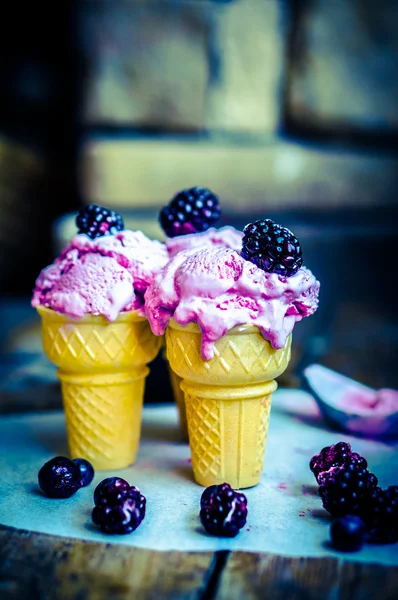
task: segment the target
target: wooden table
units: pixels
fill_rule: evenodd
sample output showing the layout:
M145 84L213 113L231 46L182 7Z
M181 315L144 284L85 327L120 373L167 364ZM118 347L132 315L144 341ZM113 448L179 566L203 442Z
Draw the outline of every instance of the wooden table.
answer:
M280 599L365 599L392 600L398 598L398 568L373 564L351 562L349 554L346 559L326 558L293 558L262 553L230 552L160 552L117 545L70 539L0 526L0 599L119 599L203 599L233 600L265 598ZM14 331L8 338L10 345L8 354L3 350L1 365L7 386L0 388L0 412L6 413L44 408L60 408L60 395L56 384L46 382L46 362L40 371L41 353L36 321L23 303L3 312L0 321L5 328L5 320ZM163 388L162 393L166 399L169 392ZM10 378L10 373L17 373L18 377ZM157 393L153 386L150 393ZM30 387L34 379L36 387ZM291 382L295 382L293 372Z
M101 544L40 534L0 526L0 596L1 600L35 598L60 600L73 598L86 599L139 599L252 600L259 598L286 599L322 599L334 598L351 600L374 599L397 599L398 569L376 565L355 563L348 560L296 558L263 554L225 551L196 553L160 552L117 545Z

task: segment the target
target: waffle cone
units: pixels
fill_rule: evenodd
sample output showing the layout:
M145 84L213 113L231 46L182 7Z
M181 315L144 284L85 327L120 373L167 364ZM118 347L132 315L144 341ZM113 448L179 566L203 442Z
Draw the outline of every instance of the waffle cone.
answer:
M260 481L263 466L272 394L277 386L275 380L287 367L290 357L291 336L283 349L276 350L263 337L258 328L251 326L239 326L232 329L216 343L214 359L204 361L200 354L201 334L199 327L195 324L180 326L172 320L166 331L167 356L173 371L183 379L181 387L184 392L193 469L196 482L204 486L227 482L236 489L254 486Z
M168 363L169 376L174 398L177 406L178 411L181 436L184 441L188 441L189 438L188 433L188 429L186 411L184 392L181 388L182 379L172 370Z
M104 317L89 315L78 321L43 307L37 307L42 320L43 345L48 358L59 367L58 373L61 383L69 447L72 458L81 457L90 461L96 469L103 470L127 467L134 462L140 439L141 417L145 378L149 371L145 365L155 357L161 344L161 339L153 335L146 319L138 315L136 311L121 313L116 321L108 322Z
M163 335L163 357L166 362L171 387L174 400L176 404L178 413L179 422L181 438L184 442L188 442L188 428L187 423L185 402L184 393L181 388L182 379L173 371L167 358L166 343Z

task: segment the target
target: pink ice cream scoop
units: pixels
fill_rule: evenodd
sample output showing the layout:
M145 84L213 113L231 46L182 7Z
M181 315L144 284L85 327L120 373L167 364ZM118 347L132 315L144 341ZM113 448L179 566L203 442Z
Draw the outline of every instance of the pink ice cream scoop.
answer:
M156 274L168 262L168 255L166 247L158 241L152 241L139 231L124 230L113 234L91 239L83 234L74 237L54 263L42 271L36 282L31 306L44 306L78 319L87 314L103 315L110 321L116 320L120 312L136 309L142 311L144 293Z
M162 335L171 317L182 326L194 321L200 326L202 333L201 353L205 361L214 357L214 343L236 325L251 324L258 327L265 339L269 340L273 347L278 349L283 347L296 322L314 313L318 305L319 283L308 268L302 267L293 275L288 277L264 271L251 262L242 258L239 252L230 248L214 247L191 251L179 252L155 277L145 293L145 312L155 334Z
M166 239L166 245L170 258L179 252L186 250L192 250L207 247L228 247L237 250L241 249L242 243L243 233L230 226L226 226L219 229L212 227L205 231L186 235L182 235L172 238Z

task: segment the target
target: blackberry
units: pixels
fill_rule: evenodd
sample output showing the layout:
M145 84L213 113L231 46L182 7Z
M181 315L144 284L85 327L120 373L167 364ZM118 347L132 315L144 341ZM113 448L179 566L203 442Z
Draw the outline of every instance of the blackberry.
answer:
M124 230L124 223L122 218L117 212L91 203L90 205L80 210L76 218L76 224L79 234L85 234L92 239Z
M232 489L228 483L211 486L205 489L202 495L201 500L200 520L207 532L213 535L228 537L235 537L246 522L248 510L247 509L247 499L245 495Z
M359 515L363 513L364 507L369 496L377 484L377 478L365 468L354 462L332 467L328 470L320 473L318 477L319 487L319 493L323 503L323 507L334 517L349 514Z
M367 461L363 457L356 453L352 452L350 444L345 442L338 442L340 443L323 448L321 452L311 458L309 466L319 484L318 478L321 473L327 471L333 467L351 464L355 464L365 469L367 468Z
M130 486L127 481L116 477L112 477L104 480L98 485L94 493L95 506L92 512L92 521L99 526L102 532L113 534L125 534L130 533L136 529L141 523L145 517L146 505L146 499L135 486Z
M345 551L357 551L362 547L365 540L366 528L364 523L361 518L355 515L345 515L345 516L334 519L330 528L330 533L332 546L338 550Z
M80 472L78 467L73 461L66 457L58 456L43 464L38 474L38 482L40 487L45 494L52 498L68 498L77 492L80 488Z
M207 188L195 187L189 189L183 190L176 194L169 204L162 208L159 217L161 226L166 235L170 238L177 236L206 231L219 219L220 215L219 198Z
M110 477L101 481L97 486L94 492L94 505L110 505L115 504L122 500L125 494L130 488L130 484L125 480L119 477Z
M90 462L81 458L77 458L72 461L79 469L80 481L80 486L85 487L91 484L95 474L94 469Z
M390 543L394 543L398 541L398 486L391 486L384 490L377 486L369 496L363 515L368 528L368 541L372 543L385 544Z
M265 219L248 224L244 229L244 236L242 242L241 257L250 261L263 270L267 272L271 272L286 276L294 275L298 271L302 264L302 252L300 244L298 240L291 231L275 223L270 219Z

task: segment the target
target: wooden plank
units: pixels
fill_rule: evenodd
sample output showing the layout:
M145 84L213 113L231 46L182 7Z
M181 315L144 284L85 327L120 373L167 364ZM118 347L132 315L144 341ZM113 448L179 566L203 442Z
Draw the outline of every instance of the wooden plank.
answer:
M324 600L337 598L347 600L395 599L398 582L398 571L396 567L350 562L348 556L346 560L330 558L294 558L260 554L238 552L231 554L221 576L216 600L257 600L261 598L269 598L273 600Z
M64 600L78 598L86 600L108 599L123 600L137 597L141 600L170 599L192 600L198 598L200 590L206 585L214 554L210 552L197 553L158 552L116 544L102 544L29 532L0 526L0 597L4 600L43 598L47 600Z
M345 560L334 558L297 558L274 555L240 552L224 553L201 552L159 552L115 544L102 544L29 532L0 526L0 597L5 600L41 598L59 600L82 598L89 600L109 599L126 600L132 598L145 600L170 599L256 600L260 598L271 598L275 600L324 600L338 598L342 600L395 600L398 581L398 568L350 561L349 554Z

